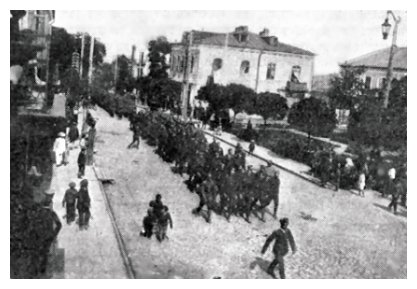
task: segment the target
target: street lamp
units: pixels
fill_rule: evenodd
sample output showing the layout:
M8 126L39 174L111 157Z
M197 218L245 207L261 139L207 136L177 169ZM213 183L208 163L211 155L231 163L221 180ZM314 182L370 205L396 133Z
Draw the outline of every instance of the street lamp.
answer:
M381 27L383 39L386 40L390 32L391 26L389 22L389 16L393 17L394 23L394 27L392 40L392 44L390 50L388 62L387 74L383 94L384 101L383 105L384 109L388 107L389 97L389 91L391 90L391 86L393 67L393 57L397 47L396 42L397 37L398 25L402 19L400 17L396 17L394 13L388 9L386 18Z
M386 40L390 31L391 27L391 23L390 25L389 21L388 17L387 17L384 22L381 26L382 31L383 39Z

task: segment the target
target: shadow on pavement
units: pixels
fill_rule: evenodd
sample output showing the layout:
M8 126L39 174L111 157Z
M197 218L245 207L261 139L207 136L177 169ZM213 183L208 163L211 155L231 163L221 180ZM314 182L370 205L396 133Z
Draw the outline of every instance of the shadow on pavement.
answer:
M255 260L250 263L250 269L252 270L256 268L256 266L260 266L258 267L265 272L267 272L268 267L270 263L270 262L259 257L256 257Z
M393 214L393 212L387 207L389 206L384 206L377 203L372 204L376 207L381 209L385 211L391 213L389 214ZM403 209L399 206L398 210L397 211L397 216L400 216L406 218L407 216L407 211Z

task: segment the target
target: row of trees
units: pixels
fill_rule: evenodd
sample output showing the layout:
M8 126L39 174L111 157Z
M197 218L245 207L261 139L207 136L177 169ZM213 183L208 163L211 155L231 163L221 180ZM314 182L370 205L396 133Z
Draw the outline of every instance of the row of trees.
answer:
M381 91L367 88L362 79L364 68L350 67L344 67L338 76L333 77L328 95L330 100L330 104L333 108L346 109L350 111L350 115L348 129L348 135L351 140L361 145L373 147L383 147L394 150L406 147L407 133L407 76L398 81L394 78L389 96L389 104L387 108L383 108L383 102Z
M278 94L269 92L257 93L251 89L245 86L236 84L231 84L224 86L210 82L200 89L196 98L209 102L209 112L219 114L225 109L233 109L234 113L244 112L251 114L257 114L262 116L266 125L268 119L273 119L282 120L288 115L288 123L300 129L305 131L310 135L328 135L334 128L336 124L336 118L334 110L330 109L325 102L315 98L309 98L303 99L297 103L289 110L286 98Z
M267 92L257 94L255 91L245 86L237 84L230 84L225 86L213 83L213 81L209 80L206 86L202 87L199 91L195 99L206 101L209 105L208 111L217 115L223 111L231 108L236 113L245 112L249 114L258 114L262 116L266 125L268 119L271 118L282 120L286 115L288 110L287 100L279 94Z

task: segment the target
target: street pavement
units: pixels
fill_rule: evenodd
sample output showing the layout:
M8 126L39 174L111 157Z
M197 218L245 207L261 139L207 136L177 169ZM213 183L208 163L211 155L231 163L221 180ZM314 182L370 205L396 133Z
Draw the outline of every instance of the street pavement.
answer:
M262 257L260 250L267 236L279 226L279 222L267 214L267 221L263 222L252 216L250 225L241 218L233 217L229 223L222 216L214 215L211 224L206 223L201 217L192 215L190 211L198 205L198 197L187 190L182 177L173 173L170 166L154 153L154 148L149 146L142 140L138 150L126 148L132 137L127 119L112 118L99 108L96 113L97 119L96 165L110 177L115 179L115 184L105 186L134 269L140 278L269 278L265 271L272 256L270 251ZM337 192L323 188L282 170L280 174L281 182L279 217L288 217L299 249L296 255L286 257L287 278L407 278L407 220L403 215L395 216L386 209L388 200L369 193L364 199L343 189ZM149 203L157 193L162 193L163 201L169 206L175 228L168 231L169 240L160 244L154 239L149 240L139 236L142 219L146 213ZM255 157L247 157L247 163L257 167L263 162ZM228 145L221 143L225 150Z
M92 167L86 166L86 178L89 182L89 192L91 199L91 209L92 217L88 230L80 231L75 221L71 225L67 225L65 217L66 213L62 205L64 194L68 187L69 182L75 181L79 190L80 179L77 178L78 167L77 163L77 159L79 151L78 142L76 142L77 147L70 150L69 161L69 165L57 167L54 164L51 188L55 193L53 200L53 208L58 215L63 225L59 234L48 265L48 274L52 278L126 278L126 274L121 256L109 217L107 213L102 193ZM81 113L79 119L79 124L82 123Z

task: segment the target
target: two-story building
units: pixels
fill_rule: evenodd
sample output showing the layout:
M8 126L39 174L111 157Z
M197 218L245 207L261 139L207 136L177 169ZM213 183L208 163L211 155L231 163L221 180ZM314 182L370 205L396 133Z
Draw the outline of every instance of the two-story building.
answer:
M215 83L226 85L231 83L242 84L258 92L268 92L279 93L284 96L299 96L310 90L314 71L314 53L279 41L277 37L269 35L269 30L265 29L258 34L249 32L247 26L241 26L229 33L217 33L201 31L195 31L185 32L181 43L173 43L170 58L170 78L182 82L188 77L189 89L189 100L191 105L201 86L206 85L208 78L212 77ZM185 73L187 64L189 73Z
M356 67L362 67L365 69L362 77L365 84L369 89L383 89L386 79L390 49L391 48L386 48L380 50L374 51L347 61L339 65L342 67L348 67L346 66ZM393 79L400 79L407 75L407 47L397 47L394 53L393 60Z

